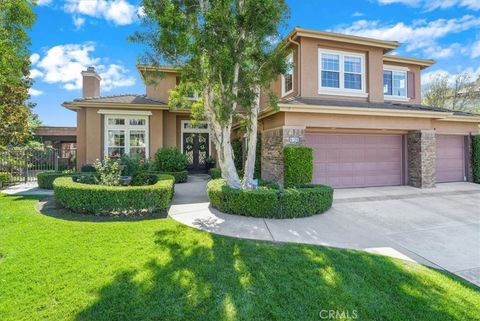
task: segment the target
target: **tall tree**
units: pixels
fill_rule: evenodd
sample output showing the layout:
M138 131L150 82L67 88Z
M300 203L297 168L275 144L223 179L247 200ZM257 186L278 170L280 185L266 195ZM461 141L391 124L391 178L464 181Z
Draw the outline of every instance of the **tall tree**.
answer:
M424 104L447 109L471 112L480 111L480 77L475 81L469 73L462 73L455 76L452 81L448 74L439 74L424 88L423 99Z
M34 105L27 102L29 96L28 91L33 81L29 77L30 62L29 58L30 54L28 47L30 44L30 39L26 31L33 26L35 19L31 1L25 0L0 0L0 145L15 145L24 143L30 134L28 123L31 119L31 110Z
M248 146L245 178L252 177L255 160L256 131L261 89L268 91L269 85L286 67L285 61L286 53L283 46L273 44L271 39L279 39L279 28L286 20L288 8L283 0L143 0L146 30L135 34L133 40L147 45L148 50L144 58L146 62L156 66L165 63L177 66L181 73L181 83L171 95L171 105L182 105L186 101L182 98L190 91L199 92L201 98L192 105L192 113L196 118L203 117L211 123L212 138L217 151L217 160L221 168L223 177L230 186L240 189L241 183L234 164L231 143L231 131L235 119L243 119L248 135Z

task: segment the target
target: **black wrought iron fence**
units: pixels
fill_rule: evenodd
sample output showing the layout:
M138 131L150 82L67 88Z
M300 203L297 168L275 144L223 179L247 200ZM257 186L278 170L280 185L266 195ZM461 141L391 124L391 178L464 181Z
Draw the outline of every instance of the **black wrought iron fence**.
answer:
M45 171L55 171L74 170L76 166L75 157L75 150L70 150L68 155L62 155L61 151L53 148L46 147L31 149L33 148L12 149L0 151L0 172L8 172L9 184L23 182L36 181L37 173Z

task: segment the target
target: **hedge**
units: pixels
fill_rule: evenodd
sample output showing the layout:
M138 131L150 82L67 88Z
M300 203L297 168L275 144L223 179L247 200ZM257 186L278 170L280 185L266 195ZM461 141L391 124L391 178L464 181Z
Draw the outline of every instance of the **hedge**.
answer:
M0 186L2 186L3 184L3 186L8 184L10 180L10 173L6 172L0 172Z
M219 168L211 168L210 171L210 175L212 179L217 179L222 177L221 169Z
M480 184L480 135L477 135L472 137L472 158L473 178L474 182Z
M333 188L323 185L304 185L296 188L276 189L261 187L255 190L243 190L230 188L223 179L216 179L210 181L207 185L207 190L210 203L214 208L226 213L257 217L274 218L292 218L309 216L322 213L331 207L333 200Z
M154 171L147 173L158 174L170 175L173 176L175 179L175 183L183 183L187 182L188 178L188 171L184 170L186 171L172 172Z
M55 179L61 177L70 176L73 174L69 173L57 172L51 171L53 172L42 172L37 174L37 182L39 187L43 189L53 189L53 183Z
M283 151L284 157L284 185L287 187L292 187L296 186L300 184L307 184L311 183L313 175L313 149L309 147L301 146L286 146Z
M155 185L141 186L113 186L93 185L76 183L69 177L58 178L54 183L54 194L58 202L64 207L78 213L105 215L127 215L158 212L166 209L170 204L174 191L174 177L169 175L159 175L159 180Z

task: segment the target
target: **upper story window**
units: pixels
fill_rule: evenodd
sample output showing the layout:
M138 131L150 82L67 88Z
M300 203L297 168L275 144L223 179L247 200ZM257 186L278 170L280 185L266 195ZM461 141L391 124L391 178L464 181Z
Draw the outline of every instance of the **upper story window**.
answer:
M383 77L384 91L384 95L386 99L391 98L395 99L396 98L407 99L407 70L399 70L388 68L384 68Z
M134 115L130 116L124 115L105 115L105 140L104 144L105 148L105 155L112 157L119 157L125 154L132 156L136 155L142 158L148 157L148 117Z
M282 96L284 96L289 94L294 91L293 90L293 54L288 55L286 61L288 65L286 73L282 76Z
M323 49L319 49L319 93L337 94L344 95L354 95L365 96L365 56L362 54L357 54L346 52L334 51Z

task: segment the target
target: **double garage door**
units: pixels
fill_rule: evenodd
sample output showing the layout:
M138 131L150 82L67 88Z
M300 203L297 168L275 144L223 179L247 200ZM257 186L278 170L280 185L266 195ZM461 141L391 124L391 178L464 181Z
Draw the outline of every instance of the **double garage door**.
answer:
M340 134L306 133L306 144L314 149L314 183L327 184L337 188L350 187L388 186L403 185L405 175L404 164L403 139L401 135L351 134ZM463 181L464 173L464 152L462 136L437 136L437 182L456 181Z

